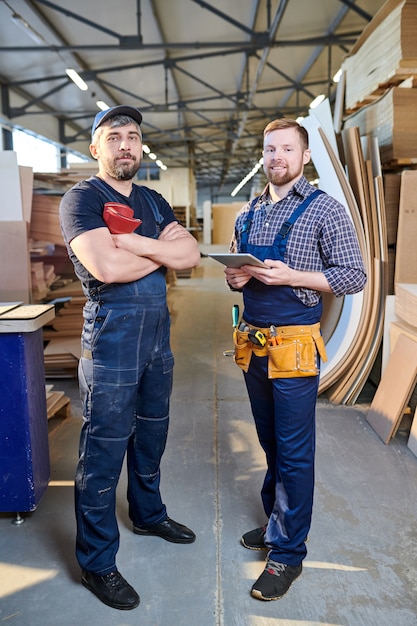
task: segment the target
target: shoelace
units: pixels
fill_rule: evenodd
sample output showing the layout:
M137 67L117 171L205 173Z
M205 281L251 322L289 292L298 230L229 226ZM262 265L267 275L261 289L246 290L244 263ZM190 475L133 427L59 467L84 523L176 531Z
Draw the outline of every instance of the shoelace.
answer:
M266 568L265 568L267 572L273 575L280 576L286 570L287 566L287 564L277 562L270 560L268 560Z
M121 586L124 582L123 578L119 572L112 572L102 577L106 585L110 588L116 589Z

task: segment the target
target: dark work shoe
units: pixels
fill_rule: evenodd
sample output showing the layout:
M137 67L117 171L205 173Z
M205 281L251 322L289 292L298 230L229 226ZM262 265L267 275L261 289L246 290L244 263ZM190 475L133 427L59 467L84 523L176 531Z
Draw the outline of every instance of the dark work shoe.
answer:
M250 594L257 599L269 601L278 599L285 595L293 582L301 575L302 569L302 564L295 566L291 566L268 559L266 567L258 579L253 586Z
M140 527L134 526L133 530L135 534L149 536L157 536L173 543L186 544L192 543L195 541L196 537L193 531L185 526L173 520L168 517L164 522Z
M268 548L265 544L265 538L266 526L262 526L264 527L257 528L244 534L241 538L241 542L243 546L251 550L263 550ZM307 535L305 542L308 542L309 537Z
M108 574L101 575L85 571L82 572L82 584L94 594L105 604L113 608L123 610L131 610L139 605L140 599L138 595L131 585L127 582L117 570Z
M266 526L262 526L264 527L257 528L244 534L241 538L241 542L243 546L251 550L263 550L267 548L264 541Z

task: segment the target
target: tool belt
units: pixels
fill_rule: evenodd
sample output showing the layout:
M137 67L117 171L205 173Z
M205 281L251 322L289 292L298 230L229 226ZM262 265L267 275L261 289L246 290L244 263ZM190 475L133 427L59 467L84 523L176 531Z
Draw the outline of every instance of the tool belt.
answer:
M235 362L243 371L247 372L252 357L268 356L268 379L315 376L319 374L317 352L323 361L327 361L327 356L324 341L320 331L320 324L283 326L264 328L253 326L243 321L235 330L233 336L235 353L234 358ZM243 326L244 330L238 330Z

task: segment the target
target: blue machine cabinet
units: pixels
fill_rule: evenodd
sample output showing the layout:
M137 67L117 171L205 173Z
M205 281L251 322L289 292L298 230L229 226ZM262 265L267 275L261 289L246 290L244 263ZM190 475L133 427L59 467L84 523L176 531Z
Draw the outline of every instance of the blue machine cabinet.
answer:
M29 512L35 510L49 483L50 471L47 412L46 401L42 326L49 322L55 316L54 305L33 305L13 306L0 305L0 512Z

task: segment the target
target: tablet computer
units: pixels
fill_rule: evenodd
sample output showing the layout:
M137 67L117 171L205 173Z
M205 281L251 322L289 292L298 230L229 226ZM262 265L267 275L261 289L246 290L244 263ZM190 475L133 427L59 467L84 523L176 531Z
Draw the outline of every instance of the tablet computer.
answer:
M261 267L268 268L268 266L262 261L257 258L251 254L243 253L227 253L223 254L211 253L207 255L228 267L238 268L244 265L255 265Z

